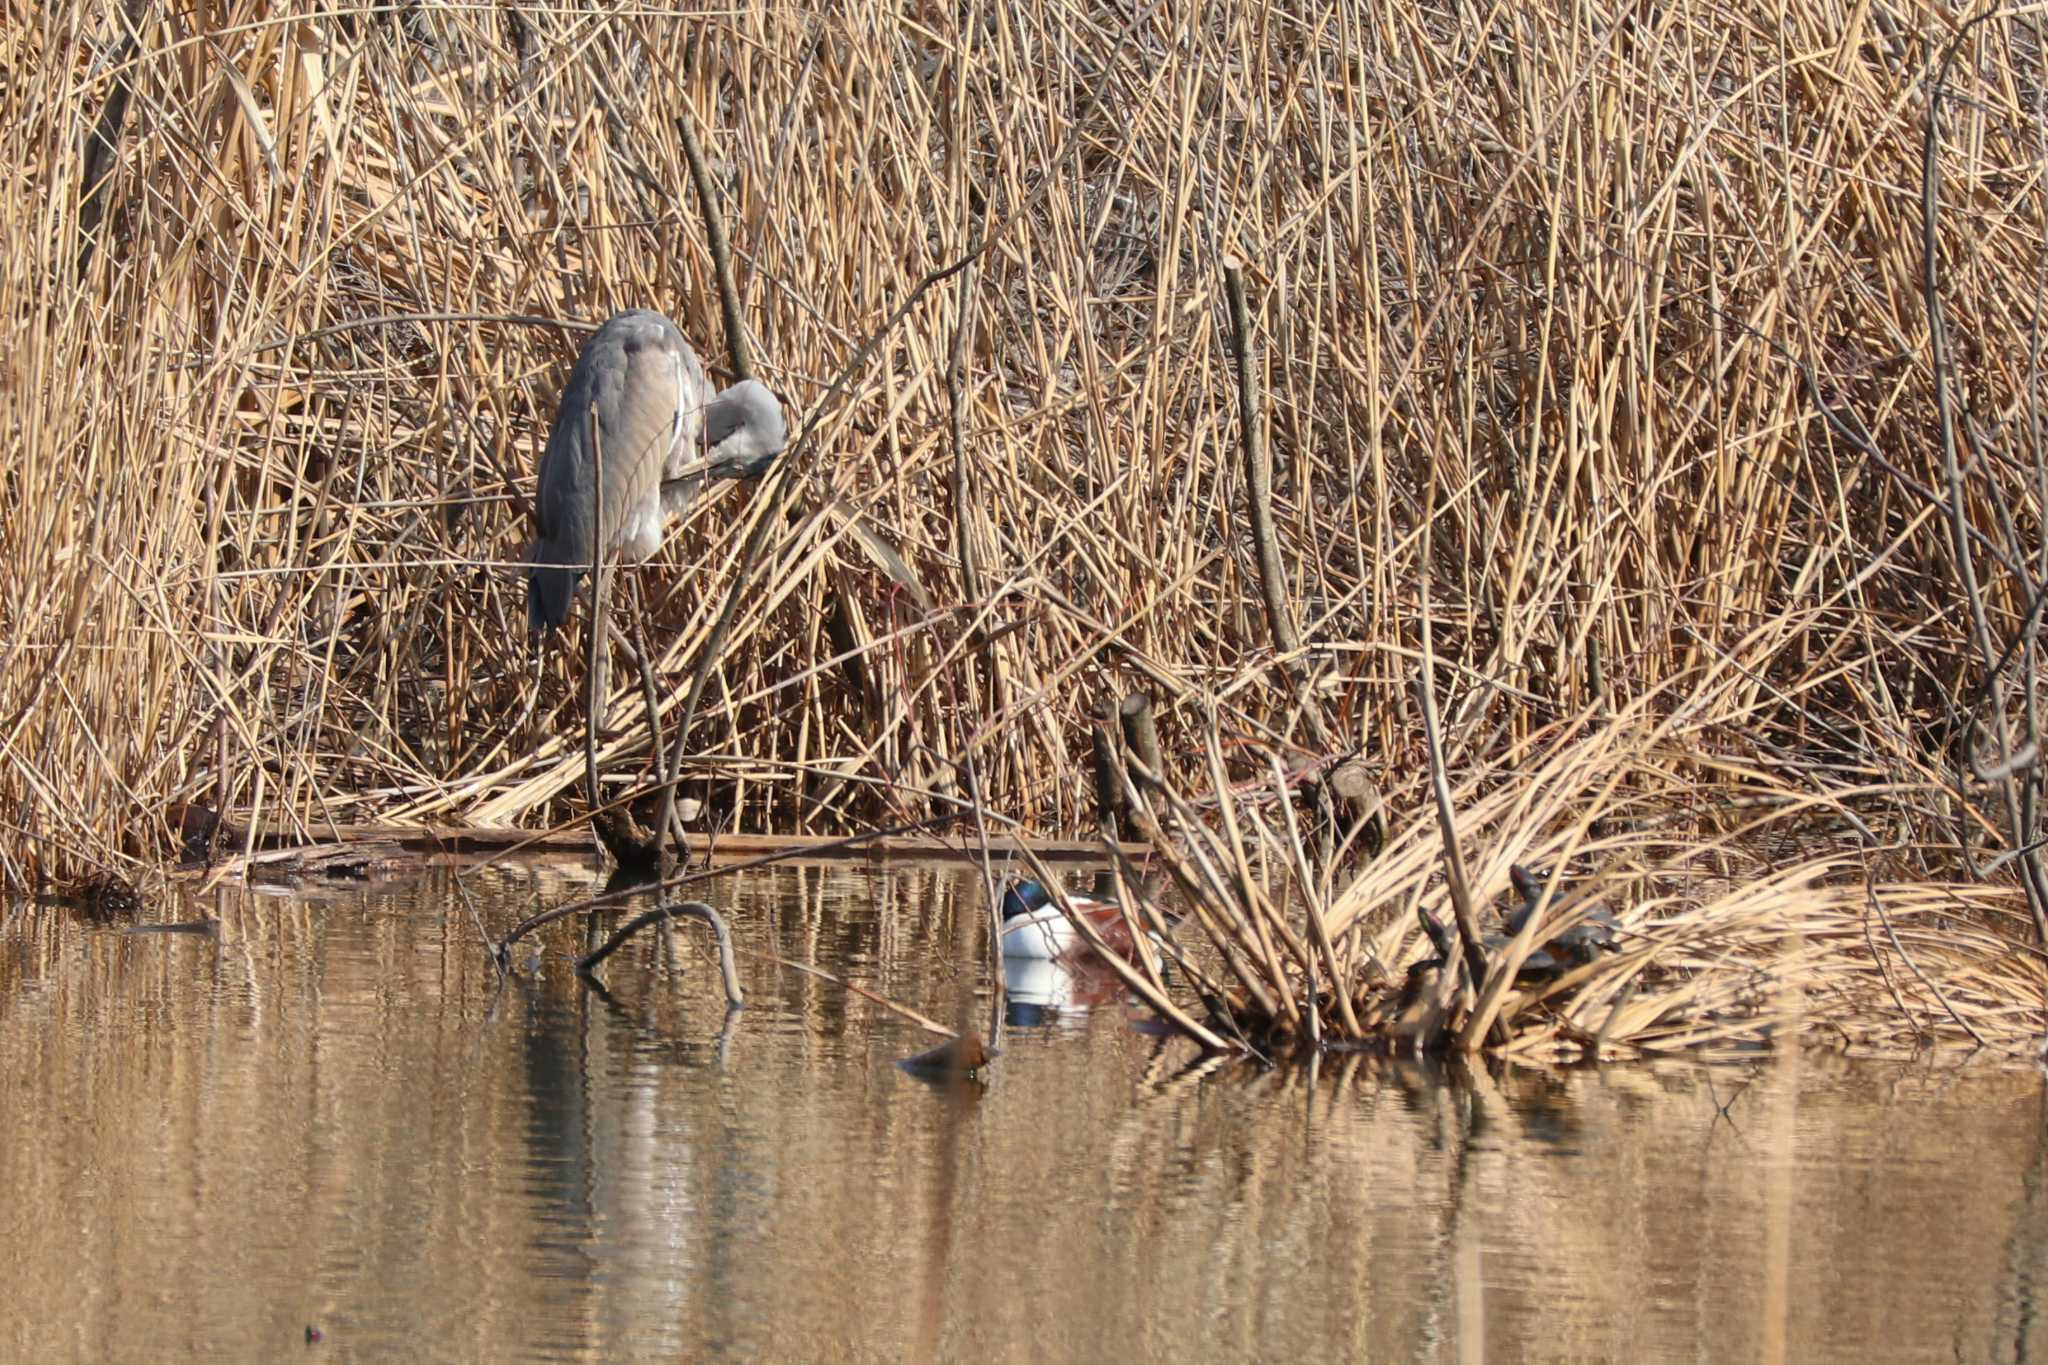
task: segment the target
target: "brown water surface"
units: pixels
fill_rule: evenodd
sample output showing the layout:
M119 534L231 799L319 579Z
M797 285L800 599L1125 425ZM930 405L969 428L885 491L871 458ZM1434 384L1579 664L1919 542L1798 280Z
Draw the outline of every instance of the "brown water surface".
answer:
M1624 1065L1564 1071L1457 1069L1352 1056L1282 1071L1203 1062L1186 1045L1136 1031L1115 1002L1005 1031L989 1087L932 1089L892 1065L935 1041L904 1020L826 983L746 958L750 1005L730 1024L698 929L681 930L682 974L664 968L652 939L607 963L608 995L582 986L568 964L583 931L560 925L535 971L500 982L479 938L591 885L586 869L551 864L315 894L214 893L219 937L123 934L50 909L0 909L0 1357L9 1360L1565 1360L2022 1361L2038 1357L2048 1219L2041 1079L1988 1065L1850 1065L1807 1054L1738 1066ZM821 965L941 1019L986 1024L985 924L970 879L942 869L780 868L719 890L741 944Z

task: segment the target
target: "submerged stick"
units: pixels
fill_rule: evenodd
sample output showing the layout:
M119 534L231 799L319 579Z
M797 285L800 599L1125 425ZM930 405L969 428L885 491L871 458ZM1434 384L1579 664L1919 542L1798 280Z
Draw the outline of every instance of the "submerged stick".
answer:
M744 998L736 969L730 931L725 921L714 908L701 901L687 901L663 905L636 916L618 929L600 946L576 961L578 974L591 975L596 967L640 930L651 924L666 923L680 916L699 918L710 925L716 937L721 971L729 1009L743 1008Z
M799 962L774 953L750 951L748 955L829 983L891 1011L935 1035L956 1039L960 1034L917 1011L814 965Z
M492 958L502 967L509 961L509 948L523 937L574 913L615 908L628 898L650 892L669 893L690 884L774 864L840 850L881 839L943 825L961 817L962 811L949 811L931 817L817 843L794 846L719 867L709 867L671 877L650 887L638 885L565 904L528 916L491 947Z

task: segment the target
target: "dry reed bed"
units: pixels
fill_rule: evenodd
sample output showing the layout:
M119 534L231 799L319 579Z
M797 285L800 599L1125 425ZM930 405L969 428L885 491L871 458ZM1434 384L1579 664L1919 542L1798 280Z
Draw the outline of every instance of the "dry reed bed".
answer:
M1921 851L1883 842L1858 811L1883 808L1888 792L1845 787L1820 795L1754 769L1742 783L1707 789L1686 771L1703 738L1642 706L1620 717L1545 731L1466 772L1453 796L1477 920L1493 937L1478 975L1455 954L1445 966L1422 923L1429 916L1456 934L1442 841L1434 820L1397 823L1377 856L1313 827L1288 790L1278 754L1264 753L1268 782L1234 780L1224 753L1212 749L1214 782L1199 802L1151 782L1141 768L1124 779L1137 827L1155 841L1166 876L1145 878L1125 859L1119 891L1162 942L1122 972L1138 994L1210 1047L1284 1053L1305 1043L1376 1044L1403 1050L1481 1049L1545 1060L1702 1050L1743 1051L1804 1033L1849 1051L1886 1054L1958 1046L2031 1059L2040 1044L2048 962L2020 943L2031 927L2018 890L1914 879ZM1518 980L1528 954L1602 908L1619 919L1616 950ZM1502 932L1512 862L1555 872L1549 908L1520 939ZM1187 912L1172 931L1159 922L1169 908Z
M1948 8L1801 1L1755 17L1704 4L1549 3L1467 11L1345 0L1294 17L1264 6L875 5L832 18L754 5L712 16L453 7L336 15L251 0L169 9L14 2L0 31L0 300L14 337L1 390L0 885L159 858L165 802L196 799L245 816L559 821L577 811L577 669L563 650L536 667L524 647L519 575L533 460L577 332L516 319L588 323L624 304L661 306L716 355L721 330L674 117L693 110L716 164L760 371L818 431L690 739L721 817L746 830L830 829L923 811L969 784L1032 830L1088 827L1088 718L1102 699L1142 687L1159 701L1171 785L1208 786L1207 730L1299 760L1361 749L1415 846L1327 901L1341 917L1417 881L1429 836L1413 686L1426 610L1449 769L1472 800L1509 800L1513 756L1569 718L1666 709L1687 719L1637 803L1712 806L1757 789L1853 806L1896 882L1942 883L2034 830L2030 772L2010 805L1957 778L1962 714L1999 643L2021 639L2002 714L2031 726L2039 674L2027 612L2045 565L2037 341L2044 227L2040 18L2026 10L1976 28L1961 50L1941 146L1940 282L1967 460L1955 505L1983 584L1980 622L1959 582L1917 245L1922 129ZM702 505L643 577L667 723L762 498ZM1284 598L1306 646L1278 669L1256 590L1220 267L1246 260ZM924 274L981 246L976 266L927 293L838 400L824 381ZM638 680L618 669L606 766L624 784L649 767ZM1534 850L1558 839L1533 806L1473 819Z

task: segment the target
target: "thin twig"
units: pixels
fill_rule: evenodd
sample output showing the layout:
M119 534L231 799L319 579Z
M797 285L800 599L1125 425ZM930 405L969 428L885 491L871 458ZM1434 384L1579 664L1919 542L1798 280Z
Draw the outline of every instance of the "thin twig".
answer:
M340 335L351 331L381 327L425 323L483 323L550 328L571 333L593 333L603 324L542 315L446 311L427 311L409 313L385 314L347 320L314 330L253 345L249 354L259 354Z
M1952 393L1952 367L1940 291L1938 224L1940 113L1951 71L1969 35L2002 11L1993 3L1961 25L1947 45L1931 91L1922 150L1921 255L1923 297L1927 313L1931 365L1946 492L1945 509L1951 533L1951 545L1975 640L1985 668L1984 678L2000 752L1996 769L2015 843L2027 838L2020 782L2022 765L2016 763L2004 688L1996 661L2001 656L1990 622L1971 547ZM2048 947L2048 868L2037 853L2020 859L2022 879L2039 943ZM1964 745L1956 746L1959 789L1967 786L1963 774L1973 760ZM2039 752L2042 736L2030 735L2028 747ZM1968 859L1967 844L1958 849Z

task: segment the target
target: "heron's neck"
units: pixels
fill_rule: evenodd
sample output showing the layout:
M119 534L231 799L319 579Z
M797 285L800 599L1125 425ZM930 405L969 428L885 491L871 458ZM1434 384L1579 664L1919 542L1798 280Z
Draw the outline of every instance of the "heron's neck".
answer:
M725 463L750 464L768 454L767 444L750 426L743 426L711 448L709 453L714 462Z

